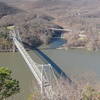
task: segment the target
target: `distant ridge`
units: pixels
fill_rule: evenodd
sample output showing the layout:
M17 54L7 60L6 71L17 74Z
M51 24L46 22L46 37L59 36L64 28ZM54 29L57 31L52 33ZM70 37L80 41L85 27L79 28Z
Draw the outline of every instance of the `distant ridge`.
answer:
M0 2L0 18L7 15L15 14L22 11L22 10L15 8L17 7L12 7L3 2Z

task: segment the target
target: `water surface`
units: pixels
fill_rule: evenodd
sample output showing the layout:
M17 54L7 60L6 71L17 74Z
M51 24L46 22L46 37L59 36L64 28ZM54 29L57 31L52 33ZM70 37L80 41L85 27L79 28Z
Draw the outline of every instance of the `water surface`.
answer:
M67 50L50 49L40 49L43 54L41 56L41 54L34 50L29 52L29 53L34 61L40 64L50 63L49 62L49 61L53 61L51 62L57 65L61 70L65 72L67 76L75 78L73 79L76 80L80 80L85 79L93 83L97 82L98 84L100 81L100 51L96 52L90 52L85 50L79 49ZM12 98L8 99L11 100L28 100L29 96L31 95L34 90L35 86L34 81L36 81L33 76L27 65L21 56L20 53L16 52L18 53L0 53L0 66L8 67L8 68L12 70L14 78L20 81L21 92ZM45 54L47 57L42 56ZM47 60L47 59L48 56L49 60Z

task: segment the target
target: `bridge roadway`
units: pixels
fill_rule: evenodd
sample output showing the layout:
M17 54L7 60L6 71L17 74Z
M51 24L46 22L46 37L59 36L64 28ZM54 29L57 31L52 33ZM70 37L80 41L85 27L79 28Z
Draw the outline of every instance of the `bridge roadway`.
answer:
M42 90L43 87L44 89L43 88L44 92L44 93L49 100L54 100L52 99L53 97L53 93L55 92L52 91L52 87L47 79L45 79L45 78L42 74L42 73L39 69L37 65L30 56L27 52L23 46L17 39L15 33L11 33L13 38L13 41L16 46L24 59L32 73L37 81L37 82ZM51 65L49 64L48 64L49 66ZM43 83L44 81L44 85Z
M13 38L13 40L16 46L20 52L22 56L28 65L35 77L40 85L42 84L41 81L41 73L39 69L37 67L35 63L31 58L22 45L18 42L16 38Z

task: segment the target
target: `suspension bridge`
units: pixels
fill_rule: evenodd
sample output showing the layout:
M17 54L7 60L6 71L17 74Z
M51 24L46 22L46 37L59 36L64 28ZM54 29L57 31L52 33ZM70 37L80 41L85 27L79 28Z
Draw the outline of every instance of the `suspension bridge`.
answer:
M37 81L38 84L41 90L41 95L42 93L44 98L45 97L49 99L47 100L56 100L54 96L56 94L53 90L53 88L50 81L49 80L47 76L46 71L45 73L44 75L43 72L44 71L46 70L42 69L45 67L48 67L52 69L52 68L51 64L47 64L43 65L44 64L40 65L42 64L38 64L33 60L25 49L23 45L22 46L22 41L20 35L19 36L19 31L17 30L11 30L10 33L10 37L12 38L13 42L24 59L28 66L28 67L31 71ZM55 79L56 81L58 80L56 79ZM56 78L55 75L54 77ZM39 68L40 66L41 68Z
M62 100L61 97L62 99L61 86L60 87L59 82L54 70L59 71L57 72L60 76L64 76L67 79L68 83L72 83L72 79L71 81L69 77L67 77L67 76L58 66L47 57L44 57L49 60L48 64L37 64L31 57L25 49L23 43L22 45L22 40L20 36L20 34L18 30L19 29L14 28L12 29L11 29L9 33L10 33L10 38L12 39L13 43L17 48L23 58L28 66L28 67L32 73L35 78L37 82L39 87L40 87L41 97L42 95L41 100L57 100L59 99L57 98L61 98L59 100ZM51 78L53 75L53 81L50 80L52 80ZM37 51L40 53L42 53L39 50ZM43 56L45 55L43 54L42 54ZM49 72L48 70L49 68ZM56 90L55 88L56 86ZM58 89L59 87L59 91ZM53 84L54 83L56 84Z

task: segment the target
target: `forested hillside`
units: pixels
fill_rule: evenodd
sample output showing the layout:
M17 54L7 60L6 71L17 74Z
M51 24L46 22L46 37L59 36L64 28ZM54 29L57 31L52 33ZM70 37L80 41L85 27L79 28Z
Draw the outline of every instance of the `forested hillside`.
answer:
M26 10L23 8L22 10L18 4L23 5L23 1L17 2L19 0L17 0L14 2L10 4L11 0L3 2L2 2L0 2L1 7L0 5L0 34L5 34L5 35L10 33L9 32L9 30L7 30L8 25L9 26L13 26L12 25L16 27L19 31L21 36L24 43L31 46L40 46L42 44L46 44L50 43L51 40L53 36L58 35L61 33L57 34L55 34L57 33L48 29L54 27L57 28L63 28L58 25L57 25L52 22L54 19L54 18L46 13L40 12L41 11L36 11L36 9L34 10L31 8L27 10ZM3 49L8 48L8 49L11 48L12 45L10 42L11 45L9 46L5 43L6 44L2 43L2 38L5 41L4 38L5 40L6 38L6 41L9 41L9 35L5 38L3 37L4 35L1 35L0 39L1 41L0 47ZM24 2L26 7L28 8L26 4L27 1ZM29 4L30 6L30 2L31 2L30 0ZM36 4L38 5L37 1ZM32 2L33 4L35 3L33 2ZM14 6L15 5L17 6Z
M14 25L18 27L20 31L20 33L23 37L24 41L25 42L29 40L29 38L24 36L26 36L27 33L30 38L31 34L34 38L35 35L35 38L39 36L38 41L39 39L39 44L44 43L49 43L49 42L53 35L51 35L55 33L47 29L53 27L60 28L67 28L72 30L71 34L69 34L65 33L64 36L67 41L68 41L66 45L65 43L65 47L80 47L91 48L95 50L100 48L100 33L99 35L100 27L100 9L99 4L100 6L100 1L98 0L0 0L1 1L0 12L0 26L2 27L6 27L10 25ZM80 40L80 39L80 34L85 36L87 38ZM32 44L31 42L30 44L34 46L33 42ZM30 40L32 41L32 37ZM40 33L41 35L41 36L39 35ZM85 33L80 33L83 32ZM37 24L37 28L36 26Z

